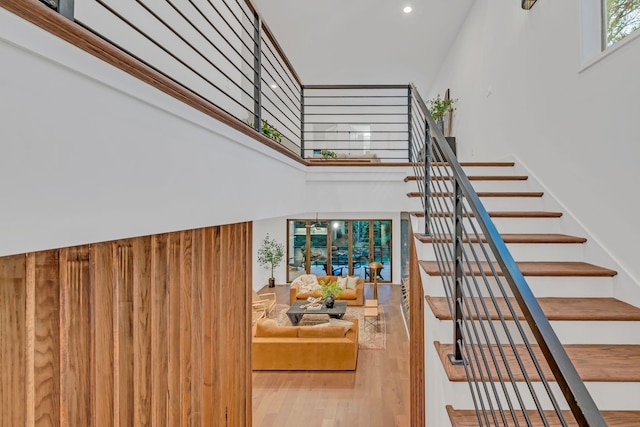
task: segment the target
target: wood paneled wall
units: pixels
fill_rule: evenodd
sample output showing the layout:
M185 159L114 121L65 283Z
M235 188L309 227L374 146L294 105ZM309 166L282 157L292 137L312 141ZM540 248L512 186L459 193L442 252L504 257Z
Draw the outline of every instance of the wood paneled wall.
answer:
M171 426L251 426L250 312L251 281L251 223L242 223L12 256L0 258L0 426Z

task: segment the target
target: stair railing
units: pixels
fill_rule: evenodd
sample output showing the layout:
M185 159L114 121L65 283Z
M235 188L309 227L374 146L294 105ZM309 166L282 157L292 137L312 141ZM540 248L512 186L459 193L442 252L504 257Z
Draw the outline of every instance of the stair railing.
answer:
M414 163L419 189L424 195L423 202L426 234L430 235L453 322L454 345L449 358L452 364L463 366L475 407L479 425L530 425L536 420L546 425L559 422L564 426L568 425L567 419L574 419L580 426L606 426L605 422L486 210L415 87L411 85L413 101L420 111L413 107L412 150L421 154L421 160ZM430 162L432 157L445 160L442 162Z
M250 0L195 2L145 2L141 0L122 2L111 0L49 0L13 2L0 0L0 6L19 14L31 17L48 12L44 5L118 49L123 56L135 58L137 72L158 74L172 84L180 92L187 91L197 104L203 101L212 105L224 113L223 122L233 117L233 125L251 127L271 140L285 151L302 156L302 86L298 75L270 30Z

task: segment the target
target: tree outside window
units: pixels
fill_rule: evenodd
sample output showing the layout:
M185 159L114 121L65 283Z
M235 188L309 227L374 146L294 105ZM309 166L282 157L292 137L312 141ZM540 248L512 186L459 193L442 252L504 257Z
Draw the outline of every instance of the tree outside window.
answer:
M603 0L603 43L605 48L611 46L636 30L640 28L640 0Z

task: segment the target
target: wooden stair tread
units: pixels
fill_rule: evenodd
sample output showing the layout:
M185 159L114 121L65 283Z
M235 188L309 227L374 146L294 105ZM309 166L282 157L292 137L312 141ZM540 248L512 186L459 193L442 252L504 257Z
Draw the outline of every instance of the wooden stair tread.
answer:
M480 197L531 197L542 197L544 193L535 191L485 191L476 193ZM444 193L440 192L432 192L431 195L433 197L453 197L453 193L447 192Z
M552 297L544 297L536 299L542 310L550 321L640 321L640 308L610 297L600 298ZM438 320L451 320L451 315L446 297L436 297L428 296L424 298ZM496 302L505 320L513 320L505 298L496 298ZM489 313L489 317L493 320L499 319L495 306L488 296L483 299ZM518 319L524 320L524 316L515 300L512 296L509 300L515 311ZM477 307L481 310L483 309L479 298L474 298ZM488 317L482 312L482 318ZM474 319L478 317L474 312L473 314ZM475 307L470 302L473 311Z
M536 211L497 211L493 212L488 212L489 216L495 218L558 218L562 216L562 212ZM431 214L432 217L451 217L453 213L449 212L443 213ZM420 211L414 211L409 213L416 217L424 217L424 212ZM472 212L470 217L476 217Z
M516 234L505 233L500 235L505 243L512 243L543 244L547 243L558 244L569 244L584 243L588 240L586 238L562 234L528 234L526 233ZM434 236L415 233L415 237L422 243L432 243L433 238ZM471 236L471 243L477 243L479 239L475 236ZM486 240L484 236L480 234L480 240L486 244ZM447 242L451 242L451 236L447 235L445 238ZM467 240L465 237L464 239L465 243Z
M640 411L600 411L603 417L609 427L634 427L640 425ZM453 427L478 427L478 419L474 410L457 410L447 404L447 410L452 426ZM545 426L540 419L537 410L527 411L532 427L540 427ZM556 419L553 411L544 411L550 427L559 427L563 424ZM578 423L574 420L570 411L562 411L569 427L578 427ZM517 418L520 425L527 425L524 417L518 410ZM511 414L507 414L507 421L512 422ZM491 415L488 420L492 420Z
M566 352L579 375L584 382L640 382L640 345L630 345L568 344L563 346ZM509 345L501 345L506 359L501 358L497 345L490 346L498 359L498 367L492 361L489 350L489 346L485 345L476 346L473 347L478 355L478 361L484 367L481 351L485 356L489 365L490 374L483 370L485 378L495 381L499 381L498 370L508 382L508 374L504 365L506 361L516 382L525 380L513 350ZM455 382L466 381L465 367L461 365L454 365L450 363L447 355L452 354L454 350L453 344L445 344L435 341L435 345L449 380ZM524 344L517 344L516 349L529 376L532 381L540 381L540 377ZM556 381L546 362L539 346L532 344L533 353L539 362L545 377L549 381ZM470 350L473 364L477 364L471 348Z
M502 197L506 198L511 197L542 197L544 193L542 192L528 192L524 191L520 192L510 192L493 191L489 192L477 192L478 197L486 197L484 198L493 197ZM452 193L433 192L431 195L433 197L453 197ZM424 197L424 192L409 192L406 197Z
M562 216L562 212L544 211L490 211L488 213L490 217L499 218L556 218ZM431 213L431 216L436 217L452 217L454 213L450 212L445 212L441 213L439 212L437 213ZM475 213L471 212L468 215L463 213L463 216L475 217Z
M467 177L469 181L521 181L528 180L528 175L472 175ZM432 180L442 181L443 180L447 181L452 179L452 176L432 176L431 179ZM414 175L404 177L404 182L417 181L419 177ZM421 181L424 177L420 177Z
M308 159L306 164L311 167L320 166L359 167L409 167L414 165L410 162L374 162L369 159L339 159L335 160L313 159Z
M515 162L505 161L500 162L500 161L496 162L486 161L488 162L476 161L470 161L466 162L459 162L462 167L468 166L501 167L511 167L515 166ZM431 162L432 166L447 166L450 164L447 162Z
M541 276L564 277L611 277L617 275L616 271L603 267L583 262L573 261L569 262L547 261L521 261L516 263L524 276ZM431 276L439 276L441 272L437 261L419 261L422 268ZM469 276L473 272L475 276L480 274L480 265L484 274L493 275L489 262L482 261L479 266L476 264L472 264L472 271L468 272ZM502 275L498 264L494 261L492 265L500 275ZM464 269L468 268L465 264Z
M466 177L470 181L525 181L530 178L526 175L471 175ZM433 181L450 181L454 176L446 175L439 175L437 176L432 176L431 179ZM406 177L404 182L411 181L410 177Z

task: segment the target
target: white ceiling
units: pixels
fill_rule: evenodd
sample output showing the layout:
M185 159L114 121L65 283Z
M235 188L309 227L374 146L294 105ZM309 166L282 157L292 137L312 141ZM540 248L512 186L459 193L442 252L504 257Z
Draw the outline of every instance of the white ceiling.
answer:
M467 14L473 0L253 0L263 19L276 38L304 84L403 84L413 81L423 94L428 88ZM407 5L412 5L413 13L405 14L402 9Z

